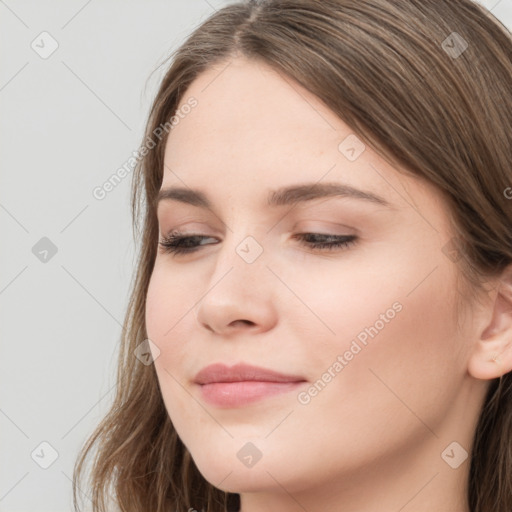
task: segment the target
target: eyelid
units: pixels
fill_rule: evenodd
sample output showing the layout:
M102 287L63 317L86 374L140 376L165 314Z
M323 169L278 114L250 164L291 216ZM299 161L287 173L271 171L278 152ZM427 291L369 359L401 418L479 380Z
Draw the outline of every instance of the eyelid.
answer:
M295 222L290 231L311 232L334 235L344 235L351 234L358 235L359 233L357 229L351 225L335 222L331 222L324 220L313 220L309 219L306 221L300 220Z
M181 220L177 223L175 222L169 223L170 228L165 227L165 224L167 224L166 219L159 220L158 225L160 232L169 233L176 231L181 233L190 234L188 233L194 234L197 232L203 234L213 235L217 230L211 228L211 222L205 221L198 221L196 216L193 220Z

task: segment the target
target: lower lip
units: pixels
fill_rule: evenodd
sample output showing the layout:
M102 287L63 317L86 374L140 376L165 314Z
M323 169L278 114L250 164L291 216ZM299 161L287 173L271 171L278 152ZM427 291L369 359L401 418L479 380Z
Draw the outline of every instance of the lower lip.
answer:
M235 382L223 382L206 384L200 385L202 396L206 402L216 406L225 407L237 407L252 403L271 396L291 391L296 389L305 382L279 382L257 381L239 381Z

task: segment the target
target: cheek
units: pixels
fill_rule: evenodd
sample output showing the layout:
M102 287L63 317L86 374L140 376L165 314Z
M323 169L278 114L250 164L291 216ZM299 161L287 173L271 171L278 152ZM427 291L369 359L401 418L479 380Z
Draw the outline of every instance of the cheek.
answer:
M387 278L373 279L374 293L362 289L360 294L343 292L325 296L324 316L331 320L336 336L322 335L324 347L320 351L317 344L310 346L306 361L314 368L311 395L301 395L304 405L297 406L296 429L305 430L303 445L312 444L310 452L311 457L325 446L325 439L332 440L331 452L336 453L340 460L372 458L383 451L399 450L401 445L430 434L427 427L437 431L438 426L449 413L464 372L464 364L459 351L462 340L457 334L453 314L456 295L449 272L434 275L415 289L414 285L409 286L409 277L404 275L401 282ZM337 310L334 299L344 300L342 314L327 316L327 312ZM349 355L341 370L334 367L338 355L344 356L347 350ZM280 427L283 439L292 435L290 423L290 431L286 433L286 427ZM385 313L395 301L401 304L391 312ZM359 341L358 334L365 334L366 344ZM317 440L314 432L322 432L322 440ZM351 350L353 339L359 347ZM388 322L379 318L381 314L387 316ZM335 376L328 375L329 367Z
M195 321L194 313L189 310L194 303L192 299L189 304L187 298L180 292L180 288L174 281L169 272L156 264L148 288L145 315L148 338L157 346L160 352L154 363L155 368L162 393L162 397L170 417L178 432L182 433L190 420L190 396L184 389L188 384L187 379L191 377L192 367L198 367L193 354L188 350L187 333L190 329L191 322Z
M160 266L156 265L149 284L146 300L145 319L148 338L157 345L160 351L159 357L155 361L155 367L161 378L165 369L174 375L177 368L183 369L183 359L186 336L185 332L192 321L195 320L193 311L187 311L193 306L193 300L188 306L188 299L182 292L172 276Z
M193 301L187 306L190 293L184 285L180 282L175 273L169 272L161 262L157 259L150 281L147 292L145 316L148 336L157 339L163 340L171 337L175 330L180 327L180 323L185 321L189 317L184 317L186 311L192 307ZM189 314L193 315L192 310Z
M327 276L313 270L308 273L308 280L300 281L294 289L303 299L315 316L303 308L306 317L317 332L306 337L298 332L296 339L313 340L308 349L307 359L318 376L333 366L338 356L347 354L346 361L334 380L332 400L336 401L338 393L345 397L353 397L356 406L360 399L364 404L370 396L379 396L386 402L399 401L389 389L395 390L408 403L424 406L431 398L433 404L441 394L448 395L447 389L454 389L464 373L464 362L461 350L463 341L458 333L455 314L457 293L454 267L438 258L411 258L412 252L402 251L401 255L379 253L382 258L371 265L352 265L350 270ZM304 321L299 332L308 332ZM293 307L286 313L293 317Z
M403 313L404 289L410 289L406 283L415 281L414 270L409 264L409 272L396 276L382 263L392 258L398 258L395 254L384 254L380 261L358 261L354 258L330 262L311 263L304 272L299 272L283 267L279 275L289 288L283 287L277 300L277 305L284 323L291 325L294 329L294 343L300 343L309 353L303 358L304 362L308 361L317 372L330 360L350 349L352 340L359 339L363 348L366 341L382 339L391 324L396 324Z
M146 299L146 303L145 316L147 333L149 338L155 341L161 337L166 330L167 318L166 311L171 315L174 310L169 302L170 294L166 293L167 285L164 275L155 267L148 288Z
M351 326L355 329L346 340L357 339L357 333L367 333L366 344L359 343L361 350L343 371L343 393L352 399L347 404L354 415L359 415L359 405L370 400L379 405L381 417L385 425L392 417L396 425L410 426L416 421L410 410L421 417L432 429L444 417L464 374L464 362L460 352L463 341L458 334L454 317L456 293L450 273L440 266L430 278L417 287L407 284L405 289L399 284L394 288L396 293L386 295L386 300L382 302L352 302L355 308L361 308L367 313ZM388 322L376 320L393 301L398 301L402 308Z

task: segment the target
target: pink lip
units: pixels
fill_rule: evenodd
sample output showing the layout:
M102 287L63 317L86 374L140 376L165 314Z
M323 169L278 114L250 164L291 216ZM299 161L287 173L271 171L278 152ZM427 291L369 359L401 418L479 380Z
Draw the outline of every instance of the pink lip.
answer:
M274 395L293 390L306 381L302 376L281 374L272 370L240 363L231 367L221 364L213 364L202 369L195 377L194 382L199 385L203 399L213 405L224 407L236 407L245 405Z

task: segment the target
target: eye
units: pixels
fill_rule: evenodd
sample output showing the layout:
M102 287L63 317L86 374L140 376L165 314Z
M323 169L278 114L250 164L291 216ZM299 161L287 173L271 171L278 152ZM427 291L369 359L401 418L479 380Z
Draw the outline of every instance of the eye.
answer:
M340 248L345 248L355 243L357 239L357 235L338 235L314 233L298 233L292 237L301 241L301 245L305 245L309 248L318 250L327 251L334 250ZM177 254L182 254L195 252L199 249L199 245L206 245L201 242L205 239L216 240L215 238L196 234L185 234L174 231L160 240L159 245L164 253Z
M187 235L177 232L172 232L162 239L159 243L163 251L163 252L176 254L185 253L190 253L195 251L199 248L196 244L204 239L213 239L212 237L208 237L201 235L191 234Z
M313 249L332 250L339 248L345 248L354 243L357 239L356 235L338 235L314 233L300 233L293 236L293 238L299 239L304 244ZM319 241L311 241L313 240L321 240Z

